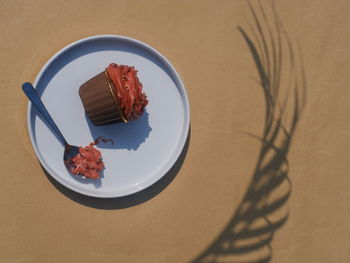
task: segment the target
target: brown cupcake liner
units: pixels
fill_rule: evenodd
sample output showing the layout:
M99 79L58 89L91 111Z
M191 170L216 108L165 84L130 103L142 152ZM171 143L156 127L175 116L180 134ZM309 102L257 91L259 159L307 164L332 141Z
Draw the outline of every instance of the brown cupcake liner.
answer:
M115 93L116 89L107 71L108 70L105 70L105 74L107 78L109 89L112 95L116 105L118 109L118 111L121 117L124 122L128 122L128 121L123 115L123 113L119 105L117 98L117 94Z
M81 99L83 103L84 108L89 118L94 125L105 125L110 124L119 123L124 121L122 116L121 116L119 107L115 98L111 84L105 72L102 72L97 75L83 84L79 89L79 94Z

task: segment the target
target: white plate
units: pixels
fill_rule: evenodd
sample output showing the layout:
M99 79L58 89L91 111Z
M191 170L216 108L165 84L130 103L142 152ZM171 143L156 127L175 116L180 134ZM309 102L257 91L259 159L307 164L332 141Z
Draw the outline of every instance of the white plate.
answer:
M84 180L69 174L63 163L63 146L37 113L34 107L29 102L28 115L29 134L36 154L42 165L54 179L72 190L88 196L99 197L118 197L128 195L143 190L162 178L177 160L185 144L189 129L190 118L189 103L184 86L177 72L167 59L152 47L137 40L122 36L110 35L102 35L87 38L77 41L64 48L51 58L43 68L35 80L34 86L41 97L49 112L68 142L74 145L83 146L87 145L100 135L114 140L114 145L101 143L98 147L102 153L104 163L106 167L100 180ZM138 70L138 76L149 99L149 104L141 118L135 121L125 124L117 124L106 126L93 126L86 116L78 92L80 85L103 70L111 62L133 66Z

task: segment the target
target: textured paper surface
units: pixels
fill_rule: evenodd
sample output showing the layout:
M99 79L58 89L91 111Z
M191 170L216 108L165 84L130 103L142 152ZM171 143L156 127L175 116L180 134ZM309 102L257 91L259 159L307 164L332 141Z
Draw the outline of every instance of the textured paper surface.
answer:
M220 235L233 218L250 184L261 148L261 142L248 134L262 135L264 130L265 110L263 93L257 82L258 76L249 48L237 28L239 24L249 32L249 24L254 25L247 1L96 1L0 1L1 96L0 101L1 123L0 129L2 177L0 189L0 262L160 262L206 262L198 258ZM23 81L33 81L41 68L51 56L66 45L81 38L100 34L114 34L130 36L150 44L167 57L180 73L188 92L191 108L191 133L187 155L177 175L165 189L149 200L134 206L117 209L104 208L118 208L111 200L106 204L80 199L57 189L44 173L32 149L27 133L26 118L27 100L19 88ZM289 199L283 205L284 211L289 211L289 218L274 234L273 240L269 244L273 251L270 262L350 262L350 207L349 148L350 142L350 77L349 72L350 50L350 22L348 18L350 2L346 0L329 1L325 0L293 1L276 1L276 10L295 47L300 46L307 80L307 101L289 152L289 175L292 185ZM215 251L229 251L213 257L213 262L236 262L240 259L254 262L250 252L239 253L225 248L231 245L222 243ZM261 1L270 19L271 1ZM251 249L255 258L263 258L265 252ZM252 1L255 10L259 10L258 2Z

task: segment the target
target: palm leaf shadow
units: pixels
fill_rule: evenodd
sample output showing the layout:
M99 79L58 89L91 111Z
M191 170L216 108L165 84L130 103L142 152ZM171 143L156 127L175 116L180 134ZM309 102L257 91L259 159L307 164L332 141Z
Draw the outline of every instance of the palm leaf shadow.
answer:
M259 85L262 89L265 103L265 118L264 131L262 137L254 136L262 142L254 173L244 196L230 221L214 242L203 251L192 263L246 262L253 263L262 263L269 262L272 258L272 242L276 230L280 229L288 219L288 212L286 205L292 190L291 181L288 176L289 166L287 158L295 131L306 102L306 82L302 59L299 51L298 65L292 43L277 14L273 1L270 21L260 1L255 9L248 0L248 5L252 16L253 24L250 28L252 37L240 26L238 28L253 58L259 77ZM282 73L291 76L286 85L282 84ZM286 93L281 99L281 90Z

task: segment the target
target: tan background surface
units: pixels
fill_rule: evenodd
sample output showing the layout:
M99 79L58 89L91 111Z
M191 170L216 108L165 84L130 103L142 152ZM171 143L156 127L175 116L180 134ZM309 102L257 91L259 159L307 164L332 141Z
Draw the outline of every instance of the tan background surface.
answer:
M260 143L245 133L261 134L263 125L263 100L254 80L257 75L248 49L236 26L245 23L250 12L245 1L107 1L2 1L0 3L0 82L1 86L0 107L1 118L0 135L1 145L0 162L2 169L0 188L0 262L131 262L190 262L212 242L227 224L244 194L254 169ZM27 101L20 89L21 82L33 81L41 68L51 56L66 45L81 38L99 34L119 34L136 38L155 47L171 61L179 72L187 88L191 106L191 138L186 158L181 169L171 184L155 197L141 204L129 208L108 210L90 207L70 199L55 188L45 175L36 158L27 135L26 116ZM277 10L292 39L298 39L303 53L308 85L308 102L289 155L291 180L293 184L291 196L286 205L289 209L289 220L276 234L272 243L273 255L271 262L350 262L350 167L350 87L350 19L350 1L304 0L277 0ZM268 7L269 1L262 1Z

